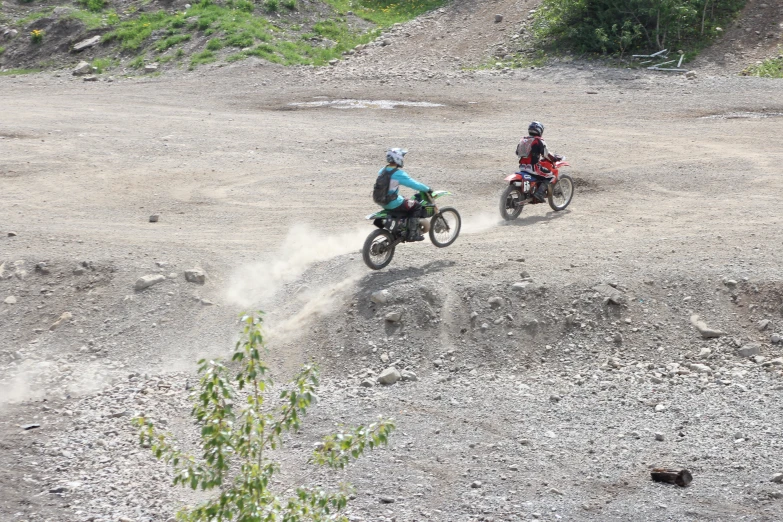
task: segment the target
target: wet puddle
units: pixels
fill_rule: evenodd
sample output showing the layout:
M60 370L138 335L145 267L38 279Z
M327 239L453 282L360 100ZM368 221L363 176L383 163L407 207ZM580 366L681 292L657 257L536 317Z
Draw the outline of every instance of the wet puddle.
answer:
M401 107L432 108L445 106L441 104L426 102L403 101L395 100L368 100L350 99L328 100L324 99L310 102L306 102L288 103L291 106L307 108L328 107L336 109L380 109L389 110Z

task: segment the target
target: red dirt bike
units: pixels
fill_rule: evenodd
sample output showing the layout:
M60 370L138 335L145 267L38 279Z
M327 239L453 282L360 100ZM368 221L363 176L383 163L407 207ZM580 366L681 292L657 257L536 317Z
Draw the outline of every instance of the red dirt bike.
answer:
M502 194L500 200L500 213L505 220L514 220L520 215L525 205L540 203L533 195L537 188L539 182L534 174L522 171L508 176L504 179L510 184ZM562 211L570 204L574 191L574 181L569 175L559 173L560 167L571 166L563 159L553 163L547 160L541 160L535 170L544 173L538 169L543 167L550 171L553 177L549 184L547 196L550 207L556 211Z

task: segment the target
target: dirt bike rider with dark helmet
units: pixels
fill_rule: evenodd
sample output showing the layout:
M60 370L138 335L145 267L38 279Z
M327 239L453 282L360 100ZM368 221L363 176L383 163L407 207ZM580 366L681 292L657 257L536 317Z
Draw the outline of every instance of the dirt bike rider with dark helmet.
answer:
M427 186L411 178L402 168L407 150L399 148L392 148L386 151L386 159L387 165L379 171L373 192L373 200L385 209L407 217L409 234L406 241L422 241L424 237L419 230L419 218L424 217L424 211L421 202L414 199L408 199L399 194L400 185L431 194L432 190ZM429 223L425 221L424 224L427 229Z
M540 122L532 121L528 128L528 136L522 138L516 148L516 154L519 159L519 170L533 175L539 183L533 197L540 202L544 202L547 194L547 188L553 176L548 169L539 164L541 158L545 158L554 163L563 159L560 155L551 154L542 138L544 127Z

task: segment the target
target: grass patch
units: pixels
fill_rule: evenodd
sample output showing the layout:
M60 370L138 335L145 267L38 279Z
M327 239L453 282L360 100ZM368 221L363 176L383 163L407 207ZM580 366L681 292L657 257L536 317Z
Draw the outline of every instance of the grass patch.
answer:
M0 71L0 76L16 75L20 75L36 73L42 71L39 69L33 69L17 68L15 69L11 69L3 71Z
M191 56L191 60L190 67L191 69L198 65L204 64L211 63L217 60L216 56L212 51L208 50L204 50Z
M399 0L324 0L327 4L331 5L337 12L343 15L349 11L353 11L355 15L381 26L388 26L407 21L446 4L449 0L413 0L409 1Z
M7 47L1 46L0 47L0 55L1 55L5 52L6 48Z
M223 46L223 42L218 38L214 38L214 39L209 40L206 47L207 50L214 51L220 50Z
M93 29L105 27L111 27L117 25L120 21L116 11L102 12L96 12L76 9L68 14L68 18L81 21L87 29Z
M31 23L40 19L49 16L53 12L54 8L46 8L39 11L36 11L20 19L15 22L16 27L23 28Z
M174 34L158 42L155 47L158 52L163 52L178 44L182 43L191 39L191 35L187 34Z
M291 11L295 11L298 7L297 2L296 0L283 0L282 3L283 7Z
M749 67L742 71L742 76L751 76L767 78L783 78L783 55L781 55L776 58L771 58L764 60L761 64L757 64Z
M91 65L97 69L96 73L103 73L108 70L114 67L118 64L117 60L109 58L97 58L92 61Z
M129 62L128 67L136 69L142 68L145 62L145 58L142 54L134 59Z

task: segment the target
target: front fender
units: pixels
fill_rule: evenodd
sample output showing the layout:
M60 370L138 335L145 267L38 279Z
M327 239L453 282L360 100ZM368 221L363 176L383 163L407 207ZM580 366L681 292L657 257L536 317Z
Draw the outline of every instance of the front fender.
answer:
M514 173L504 178L505 181L510 182L517 181L521 181L523 178L521 174L519 173Z

